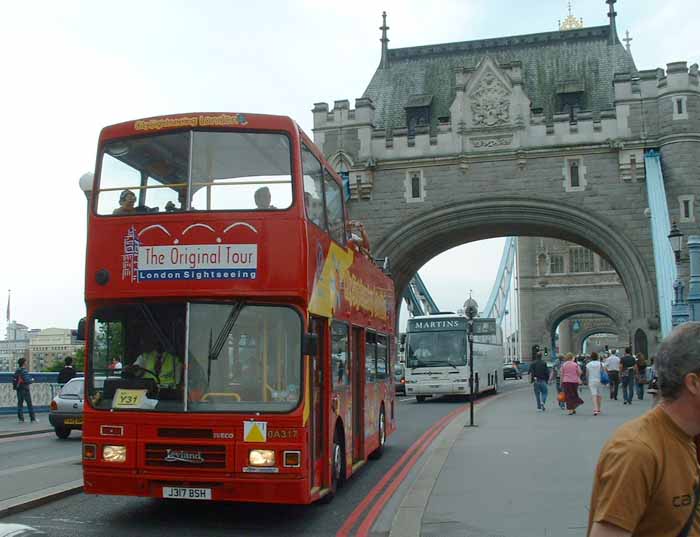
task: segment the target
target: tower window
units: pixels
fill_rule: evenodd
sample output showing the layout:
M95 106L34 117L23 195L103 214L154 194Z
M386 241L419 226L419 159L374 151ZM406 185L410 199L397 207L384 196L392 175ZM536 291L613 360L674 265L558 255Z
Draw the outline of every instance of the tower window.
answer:
M688 119L687 96L680 96L673 99L673 120L679 120Z
M575 188L580 187L579 166L578 161L570 161L570 185Z
M587 169L581 157L576 157L574 158L568 158L564 159L564 166L562 170L564 191L568 192L580 192L585 191L587 184L586 175Z
M421 197L420 192L421 192L420 183L420 175L417 173L413 173L411 176L411 196L414 200Z
M404 184L404 194L405 198L408 203L421 202L425 200L426 194L425 190L426 182L426 178L424 177L423 170L419 169L406 170Z
M561 255L550 255L550 274L560 274L564 273L564 257Z
M679 196L680 222L683 223L693 223L696 221L694 211L695 211L694 206L695 197L692 195Z

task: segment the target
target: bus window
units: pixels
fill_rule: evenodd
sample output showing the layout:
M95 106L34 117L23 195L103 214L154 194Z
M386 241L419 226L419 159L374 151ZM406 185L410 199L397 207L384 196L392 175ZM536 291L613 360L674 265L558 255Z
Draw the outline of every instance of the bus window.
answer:
M349 384L349 362L348 358L349 354L348 325L338 322L333 322L331 326L332 336L332 346L331 353L333 382L334 386L341 386Z
M240 304L210 304L194 303L190 305L189 328L188 407L190 411L212 412L223 411L290 411L297 406L300 396L301 364L301 319L293 309L285 307L261 306L244 306Z
M188 177L189 133L185 132L114 141L105 145L100 170L97 204L97 213L101 215L124 215L185 209Z
M326 170L324 178L325 195L326 203L326 209L330 234L333 239L341 245L345 245L345 227L341 188L330 175Z
M290 142L286 135L272 133L218 132L193 132L192 164L192 193L191 208L197 210L269 210L290 208L292 201L291 162Z
M302 146L302 158L304 190L304 200L307 217L315 224L325 230L327 229L323 197L323 177L321 164L315 156L304 146Z
M376 333L367 331L366 334L365 359L366 379L366 383L373 383L376 379Z
M380 334L376 334L376 380L384 380L387 378L388 366L388 357L387 336Z

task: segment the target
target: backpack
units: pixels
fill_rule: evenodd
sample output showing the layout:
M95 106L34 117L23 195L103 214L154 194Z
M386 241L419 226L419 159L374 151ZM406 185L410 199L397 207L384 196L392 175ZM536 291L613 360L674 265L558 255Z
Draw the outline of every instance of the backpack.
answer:
M17 371L13 374L12 383L13 390L17 390L23 385L24 381L24 380L21 374Z

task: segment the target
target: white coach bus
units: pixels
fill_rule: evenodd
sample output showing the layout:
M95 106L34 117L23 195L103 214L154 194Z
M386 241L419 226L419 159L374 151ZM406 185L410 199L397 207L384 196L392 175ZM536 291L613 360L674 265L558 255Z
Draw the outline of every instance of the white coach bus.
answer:
M470 394L469 381L468 331L468 321L465 316L451 313L414 317L408 320L405 351L406 361L405 383L407 396L415 396L418 402L423 402L427 397L443 395L466 395ZM474 352L474 392L498 391L504 355L503 345L483 342L494 338L475 335L473 348Z

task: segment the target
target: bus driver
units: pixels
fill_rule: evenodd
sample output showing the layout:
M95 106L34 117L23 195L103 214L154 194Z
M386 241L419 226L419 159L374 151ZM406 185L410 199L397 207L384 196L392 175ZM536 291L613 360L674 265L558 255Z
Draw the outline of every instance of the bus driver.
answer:
M158 382L160 388L176 388L181 378L182 370L181 360L174 355L164 350L162 343L152 341L144 341L143 349L151 348L152 350L139 355L129 369L136 369L135 373L137 377L146 378L152 378ZM150 336L144 336L145 340L152 339Z

